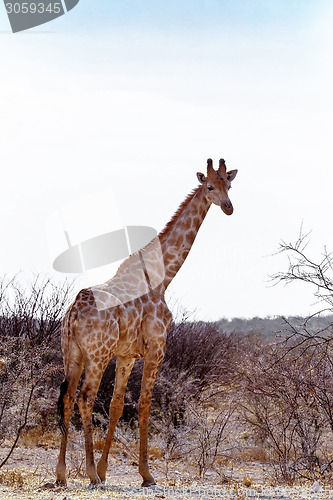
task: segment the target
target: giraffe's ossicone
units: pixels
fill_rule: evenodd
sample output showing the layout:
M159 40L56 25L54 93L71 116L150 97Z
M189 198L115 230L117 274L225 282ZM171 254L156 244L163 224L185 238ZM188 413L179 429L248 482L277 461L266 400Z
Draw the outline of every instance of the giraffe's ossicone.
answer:
M218 205L226 215L231 215L234 209L227 194L238 170L226 171L224 160L220 160L218 171L214 170L211 159L207 163L207 175L197 173L200 184L184 201L161 233L143 249L127 258L120 266L115 276L104 284L81 290L65 314L62 324L61 341L64 365L65 379L61 386L58 405L62 438L57 470L57 483L66 485L65 460L69 423L73 410L77 386L84 367L84 378L77 400L84 428L86 457L86 470L92 484L105 482L109 450L116 425L123 411L125 388L136 358L144 358L144 364L139 405L140 448L139 471L143 479L143 487L155 484L148 465L148 423L154 382L165 353L166 337L172 321L172 315L165 301L165 291L185 260L211 204ZM104 448L96 469L94 460L92 431L92 409L102 376L113 356L117 357L115 382L110 408L110 420Z

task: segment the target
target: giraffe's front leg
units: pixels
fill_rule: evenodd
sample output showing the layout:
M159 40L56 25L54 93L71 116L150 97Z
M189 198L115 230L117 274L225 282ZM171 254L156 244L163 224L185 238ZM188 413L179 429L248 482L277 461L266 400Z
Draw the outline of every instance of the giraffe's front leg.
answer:
M139 468L139 472L143 479L142 487L148 487L156 484L154 479L149 470L148 459L148 422L150 414L152 393L156 377L163 358L161 360L151 359L148 356L145 360L141 386L141 391L139 405L139 415L140 437L140 449Z
M115 428L120 417L123 411L124 403L124 398L127 382L135 361L135 358L126 358L118 357L117 359L115 385L109 412L110 418L108 431L102 455L98 463L97 468L98 475L102 482L105 482L106 477L107 463L109 451L114 433Z
M77 400L82 420L84 430L86 458L86 471L92 485L97 485L101 483L101 481L97 473L94 460L92 426L92 414L94 402L98 389L102 375L104 370L102 368L97 374L92 370L90 366L85 366L85 378L79 395Z

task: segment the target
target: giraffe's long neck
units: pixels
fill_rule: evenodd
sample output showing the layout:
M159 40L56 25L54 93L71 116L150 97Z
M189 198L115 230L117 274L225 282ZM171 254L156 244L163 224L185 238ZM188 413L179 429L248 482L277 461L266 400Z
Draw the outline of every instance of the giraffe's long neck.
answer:
M112 306L121 303L125 303L138 297L144 296L150 291L156 290L163 293L177 273L184 262L190 250L199 229L211 204L205 199L203 187L199 186L186 198L170 221L159 235L140 251L133 254L121 264L115 276L105 284L110 294ZM98 300L102 301L104 305L105 298L99 295Z
M162 232L157 237L160 244L164 262L164 275L163 284L166 289L179 270L186 258L191 248L200 227L208 211L210 204L204 195L203 189L200 185L195 191L189 195L181 205L178 210Z

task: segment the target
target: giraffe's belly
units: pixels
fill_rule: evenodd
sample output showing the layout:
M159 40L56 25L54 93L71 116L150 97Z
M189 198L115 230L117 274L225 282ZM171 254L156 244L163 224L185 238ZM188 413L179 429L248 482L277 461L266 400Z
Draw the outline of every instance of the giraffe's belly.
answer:
M117 346L115 352L114 356L128 357L138 359L143 357L144 353L143 344L140 345L139 338L132 336L126 336L126 339L119 338Z
M137 358L141 358L144 354L142 336L142 327L144 316L142 306L139 304L134 304L129 307L129 303L125 306L119 306L119 336L115 352L115 356L120 356Z
M166 336L172 320L172 316L165 302L163 297L159 298L155 296L146 303L141 300L133 301L133 308L129 308L128 305L124 306L120 306L119 323L119 337L115 354L117 356L123 356L137 358L143 357L150 351L158 349L165 350ZM125 311L120 310L124 307Z

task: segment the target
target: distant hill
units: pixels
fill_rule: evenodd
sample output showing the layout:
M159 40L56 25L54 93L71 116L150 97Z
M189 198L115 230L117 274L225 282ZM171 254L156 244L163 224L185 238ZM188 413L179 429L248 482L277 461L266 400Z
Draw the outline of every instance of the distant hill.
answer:
M274 337L276 333L287 334L288 326L284 318L280 316L278 317L269 317L263 318L255 317L250 319L238 318L234 318L230 320L223 318L216 322L215 323L218 329L227 333L235 332L243 334L258 334L270 338ZM313 333L328 327L333 328L333 315L329 315L325 316L315 316L306 322L307 318L300 317L298 316L286 317L286 320L291 324L300 328L306 324L307 330Z

